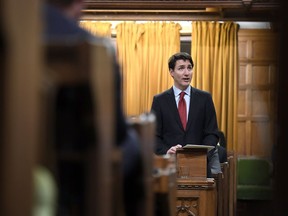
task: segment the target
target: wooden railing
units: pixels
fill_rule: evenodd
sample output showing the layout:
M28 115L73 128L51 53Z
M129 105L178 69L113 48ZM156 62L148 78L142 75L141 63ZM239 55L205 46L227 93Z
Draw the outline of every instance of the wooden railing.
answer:
M235 168L236 170L235 163L235 157L234 152L229 152L228 158L228 162L221 163L221 169L222 173L216 174L212 176L216 179L217 189L217 215L220 216L235 216L236 214L236 177Z

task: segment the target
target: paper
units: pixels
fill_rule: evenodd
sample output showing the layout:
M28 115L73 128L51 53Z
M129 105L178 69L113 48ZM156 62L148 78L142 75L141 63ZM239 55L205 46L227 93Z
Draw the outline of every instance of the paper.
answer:
M214 148L216 148L214 146L202 145L191 144L187 144L181 148L184 148L182 149L196 148L207 148L207 151L209 151L213 149Z

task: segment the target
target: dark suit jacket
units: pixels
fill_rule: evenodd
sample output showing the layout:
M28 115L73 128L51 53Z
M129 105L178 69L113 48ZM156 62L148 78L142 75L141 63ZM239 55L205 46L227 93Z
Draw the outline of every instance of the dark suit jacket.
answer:
M218 128L215 110L211 95L207 92L191 87L191 91L190 106L186 131L184 130L180 120L174 94L173 88L154 96L151 110L156 116L157 121L156 130L156 146L155 153L160 155L165 154L169 148L177 144L185 145L188 144L210 145L215 146L218 142L217 132Z

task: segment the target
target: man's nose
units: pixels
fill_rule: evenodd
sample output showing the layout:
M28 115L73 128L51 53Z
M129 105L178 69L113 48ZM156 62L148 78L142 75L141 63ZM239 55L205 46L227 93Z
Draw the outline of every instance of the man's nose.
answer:
M190 69L186 68L185 67L184 73L185 75L189 75L190 71L191 73Z

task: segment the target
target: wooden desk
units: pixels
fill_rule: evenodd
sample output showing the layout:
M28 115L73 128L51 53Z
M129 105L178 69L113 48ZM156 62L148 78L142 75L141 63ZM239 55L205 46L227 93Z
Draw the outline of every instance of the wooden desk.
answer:
M176 212L176 216L217 216L217 192L216 183L214 178L207 178L207 152L208 150L206 146L200 147L199 146L194 148L182 149L177 150L176 154L177 178L177 189Z
M206 180L200 179L199 180L195 179L177 179L177 191L176 212L176 216L213 216L217 215L217 199L216 184L213 178L207 178Z

